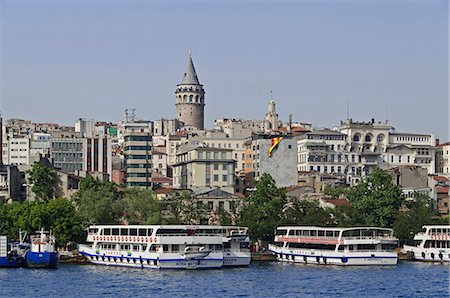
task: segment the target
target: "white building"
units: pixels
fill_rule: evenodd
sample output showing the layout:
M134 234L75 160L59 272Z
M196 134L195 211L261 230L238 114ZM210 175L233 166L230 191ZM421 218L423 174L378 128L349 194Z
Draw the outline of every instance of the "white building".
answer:
M320 173L339 174L347 174L348 159L348 155L346 152L346 135L336 131L330 130L321 130L307 133L299 137L297 143L297 167L298 171L315 171Z
M448 143L441 144L436 147L436 173L440 173L445 175L446 176L450 177L450 142L446 142Z

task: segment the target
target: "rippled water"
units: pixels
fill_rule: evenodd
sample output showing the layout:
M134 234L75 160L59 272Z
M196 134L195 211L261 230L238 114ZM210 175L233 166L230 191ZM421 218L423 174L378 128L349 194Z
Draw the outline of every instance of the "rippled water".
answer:
M58 296L69 297L92 297L96 296L171 297L277 297L281 296L290 297L336 296L347 297L449 297L449 279L450 269L448 265L412 262L405 262L393 267L350 267L318 266L269 262L254 262L249 268L230 268L214 270L196 270L192 271L135 269L87 265L62 265L56 270L20 269L0 269L0 297Z

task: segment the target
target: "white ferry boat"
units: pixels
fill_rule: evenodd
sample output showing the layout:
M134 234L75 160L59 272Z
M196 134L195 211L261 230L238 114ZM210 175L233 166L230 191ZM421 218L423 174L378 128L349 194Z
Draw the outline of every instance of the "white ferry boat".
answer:
M276 228L275 242L269 246L269 250L276 255L279 261L312 264L327 264L348 266L349 265L396 265L398 260L396 249L398 239L393 237L393 230L389 229L373 227L362 227L348 228L305 226L285 226Z
M209 226L161 225L100 225L89 227L88 231L87 242L92 242L92 245L80 245L79 251L95 264L159 269L163 268L186 269L196 269L219 268L227 264L236 265L241 262L238 258L240 251L234 252L224 258L224 239L228 237L228 231L232 232L236 227ZM236 261L225 259L235 258Z
M425 225L422 227L425 231L415 235L414 238L416 245L414 246L405 245L403 249L404 252L413 254L415 260L425 261L444 262L450 262L450 225Z
M224 226L222 229L223 236L224 256L224 266L249 266L251 259L251 253L250 249L251 245L247 227L228 226Z

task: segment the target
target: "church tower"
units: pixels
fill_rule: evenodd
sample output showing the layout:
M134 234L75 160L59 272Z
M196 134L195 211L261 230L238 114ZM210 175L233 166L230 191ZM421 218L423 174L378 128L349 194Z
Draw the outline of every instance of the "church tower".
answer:
M184 126L191 126L203 130L204 128L204 108L205 104L204 99L205 92L202 85L200 84L193 64L191 51L190 50L188 63L181 83L177 85L176 92L176 119L184 124Z
M268 111L265 116L264 127L265 132L267 132L274 131L279 129L279 122L278 115L276 112L276 106L275 101L271 98L268 105Z

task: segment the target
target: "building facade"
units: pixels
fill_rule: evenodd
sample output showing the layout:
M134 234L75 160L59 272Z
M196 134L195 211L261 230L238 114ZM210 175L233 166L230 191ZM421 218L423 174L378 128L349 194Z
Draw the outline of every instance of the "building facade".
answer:
M152 152L153 148L152 141L152 136L150 132L124 132L124 162L125 182L127 186L135 187L152 188L152 184L151 180L152 176L152 163L153 165Z
M230 193L234 193L234 184L235 166L236 162L233 158L231 149L205 147L185 146L177 155L177 162L173 167L173 184L174 188L190 189L209 188L219 188L224 191Z

